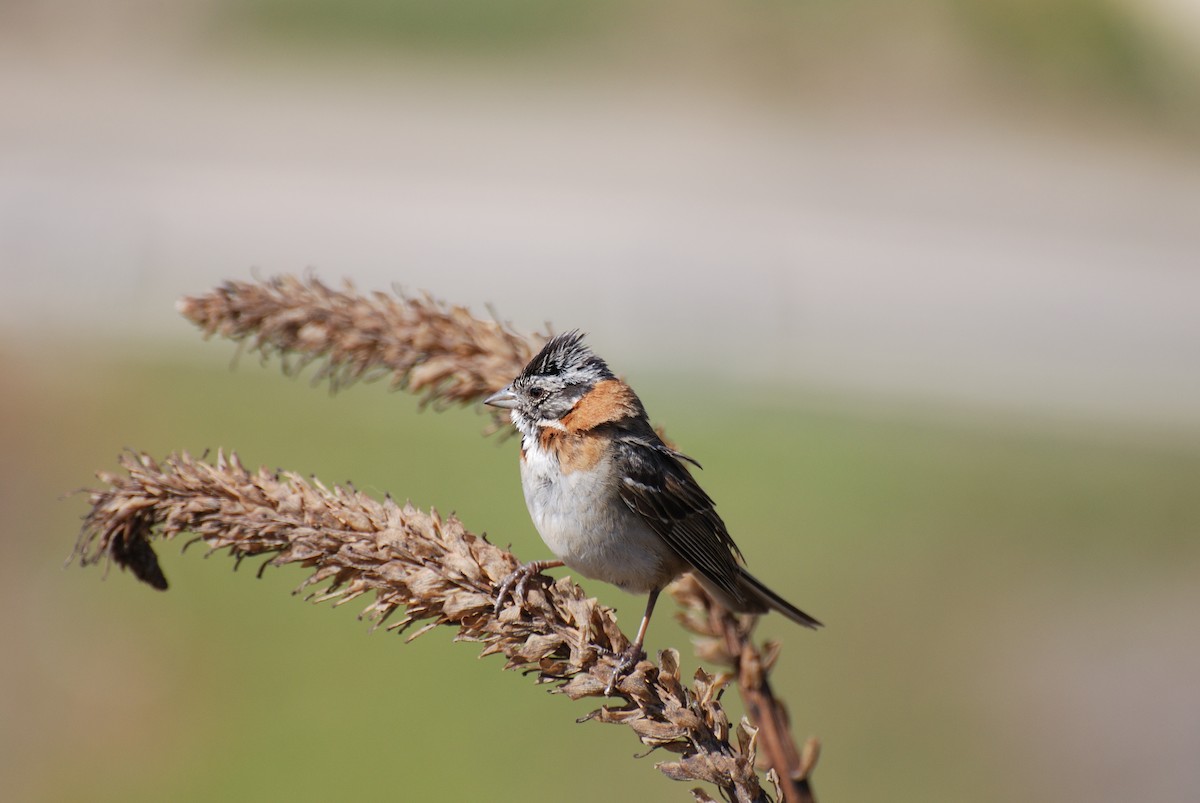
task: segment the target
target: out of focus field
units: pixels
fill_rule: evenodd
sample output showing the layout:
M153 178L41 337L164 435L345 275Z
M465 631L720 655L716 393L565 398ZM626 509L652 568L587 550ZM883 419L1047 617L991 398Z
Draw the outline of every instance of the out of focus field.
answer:
M249 465L279 466L448 510L529 559L545 555L519 498L514 444L482 439L483 417L467 411L417 413L412 398L363 385L334 396L244 359L237 370L195 355L201 347L138 362L73 351L31 363L7 356L3 371L18 380L4 400L4 627L4 776L14 800L311 800L400 795L406 799L578 799L672 799L683 791L657 775L628 732L571 722L587 708L552 696L436 631L408 645L356 622L352 611L310 607L288 595L301 573L275 570L256 581L252 564L233 574L229 558L160 548L171 590L158 594L124 574L62 569L84 502L63 492L92 483L88 469L109 467L125 443L161 456L171 449L236 448ZM1200 448L1191 443L1139 443L1130 433L1081 430L1063 434L1020 422L941 418L918 410L879 410L805 393L714 391L694 381L662 382L635 375L651 412L706 468L702 477L758 573L829 624L816 635L767 618L761 630L785 644L776 682L793 709L799 736L820 735L826 748L817 779L825 799L1079 799L1102 787L1154 790L1143 799L1181 799L1194 774L1196 638ZM651 642L688 649L685 637L665 615L652 629ZM587 588L633 617L641 603L599 583Z
M706 467L701 476L757 575L828 625L815 634L766 617L760 632L784 645L773 682L791 707L797 736L823 740L815 785L821 801L1190 801L1200 786L1200 60L1200 5L1192 0L923 0L914 3L484 2L58 0L0 5L0 603L0 797L12 801L689 800L688 790L661 777L630 732L573 721L589 708L551 695L439 631L407 644L355 620L356 609L313 607L288 595L303 575L256 566L161 546L170 591L160 595L123 574L63 567L87 504L80 494L125 446L152 453L236 449L248 465L278 467L452 512L526 560L547 556L523 509L514 442L480 437L487 420L475 411L419 412L413 399L369 384L333 395L245 355L231 371L232 345L203 341L172 311L175 300L233 278L312 270L331 284L350 276L364 292L399 285L510 318L519 329L578 327L642 395L654 420ZM664 601L648 642L691 654ZM643 601L587 581L632 626Z

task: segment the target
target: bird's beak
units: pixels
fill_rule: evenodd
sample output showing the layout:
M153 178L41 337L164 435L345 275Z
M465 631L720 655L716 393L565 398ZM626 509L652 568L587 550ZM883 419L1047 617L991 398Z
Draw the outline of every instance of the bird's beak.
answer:
M517 395L512 391L511 386L508 386L490 396L484 400L485 404L504 409L515 409L518 405Z

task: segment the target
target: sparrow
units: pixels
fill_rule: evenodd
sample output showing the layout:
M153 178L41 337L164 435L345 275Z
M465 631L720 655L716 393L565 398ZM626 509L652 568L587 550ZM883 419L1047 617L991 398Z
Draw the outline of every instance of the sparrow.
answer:
M691 474L687 464L700 468L700 464L667 445L656 433L637 394L585 345L581 332L573 331L552 337L511 383L484 400L489 405L509 410L512 423L521 436L520 469L525 500L534 525L557 560L532 561L514 572L501 583L496 602L497 613L513 591L520 598L529 579L546 569L566 566L586 577L607 582L634 594L649 594L645 611L633 644L619 656L606 693L611 695L619 679L641 660L647 629L659 594L666 585L688 571L728 610L755 614L775 610L804 627L817 628L822 624L781 597L745 570L743 557L712 502Z

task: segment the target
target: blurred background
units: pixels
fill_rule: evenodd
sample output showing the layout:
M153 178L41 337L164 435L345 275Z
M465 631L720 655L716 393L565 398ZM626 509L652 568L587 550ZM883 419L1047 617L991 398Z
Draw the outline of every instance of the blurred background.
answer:
M822 800L1192 800L1200 783L1200 491L1200 4L1194 0L941 0L780 3L365 0L8 0L0 3L0 436L0 595L9 612L0 628L0 774L10 800L321 800L371 796L450 800L684 800L688 789L659 776L631 732L572 721L586 712L436 631L412 643L367 630L350 609L313 608L290 596L300 572L232 572L228 558L160 548L171 591L161 595L118 572L63 570L96 469L111 469L120 450L235 449L245 458L451 511L527 560L547 556L523 509L513 441L484 440L478 411L419 412L412 398L366 384L333 396L199 335L173 311L174 300L233 278L307 272L367 289L425 290L483 313L487 304L522 329L577 327L640 392L653 418L706 467L701 477L758 575L829 626L815 635L768 617L759 632L784 644L774 682L791 707L796 735L824 742L814 784ZM595 582L584 586L633 621L643 602ZM666 614L655 620L649 646L688 645Z

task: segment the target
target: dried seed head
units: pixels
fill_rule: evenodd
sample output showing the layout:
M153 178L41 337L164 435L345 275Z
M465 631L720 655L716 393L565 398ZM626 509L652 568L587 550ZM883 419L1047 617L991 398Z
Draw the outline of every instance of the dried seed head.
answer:
M147 455L130 453L120 461L128 474L98 473L108 488L95 490L74 555L84 565L115 561L155 588L167 588L150 541L192 532L213 551L227 548L238 561L255 554L272 556L264 566L299 563L314 570L298 590L313 589L307 598L339 605L375 592L363 613L377 628L402 609L403 617L386 628L401 631L423 621L411 638L443 623L459 627L456 639L483 643L483 654L503 653L508 668L529 667L571 699L602 696L612 670L612 656L630 644L612 613L567 579L530 591L524 605L493 613L493 587L517 566L516 558L466 530L458 520L386 500L381 503L343 486L328 487L287 472L247 471L234 454L218 454L214 465L178 453L159 464ZM309 278L282 276L259 282L228 282L208 294L182 299L177 309L209 335L217 334L247 345L265 358L278 354L288 374L318 363L314 381L328 380L332 388L390 376L391 387L408 389L436 408L481 400L517 375L548 336L522 337L504 322L477 319L464 308L448 306L428 296L358 295L348 282L340 292ZM740 723L735 748L719 696L728 678L697 671L690 687L682 684L678 652L662 651L659 667L643 660L617 687L627 707L598 709L584 718L629 725L646 744L681 755L680 760L658 765L668 777L716 783L727 801L769 801L754 770L756 746L762 744L779 798L798 802L812 799L807 779L818 754L812 739L800 757L787 730L786 712L766 681L778 649L763 659L750 638L754 619L725 612L694 580L685 576L673 588L685 627L697 634L700 657L734 669L756 729ZM712 800L700 790L692 790L696 800Z
M391 377L390 386L410 391L434 406L472 403L485 397L512 381L547 336L521 336L506 323L474 317L467 308L447 305L426 294L412 297L376 293L361 296L348 282L341 291L329 288L314 277L303 279L285 275L258 282L229 281L208 294L180 299L176 309L208 335L217 335L244 343L264 357L279 355L287 372L295 374L314 362L321 363L313 381L327 380L335 390L358 381Z
M468 531L458 519L374 499L345 486L326 487L292 473L245 469L236 454L220 452L212 464L183 453L172 454L159 463L145 454L127 453L120 460L124 473L100 473L108 487L89 492L90 505L74 555L83 566L111 560L157 588L162 577L150 543L191 532L213 551L226 549L236 558L270 556L267 566L298 563L313 570L297 591L308 590L311 601L340 604L375 593L362 614L379 626L401 610L403 615L386 629L402 631L420 623L417 634L442 624L458 627L457 639L483 643L483 654L502 653L508 668L531 668L570 698L602 697L613 668L613 657L630 645L613 613L565 577L529 593L522 607L511 605L494 615L494 589L519 563L513 555ZM659 765L669 778L717 783L730 800L768 801L755 772L754 740L730 744L728 722L718 698L723 681L698 669L691 686L681 683L678 652L665 650L658 665L643 660L617 687L626 707L597 709L588 718L628 725L646 745L680 754L681 759Z

